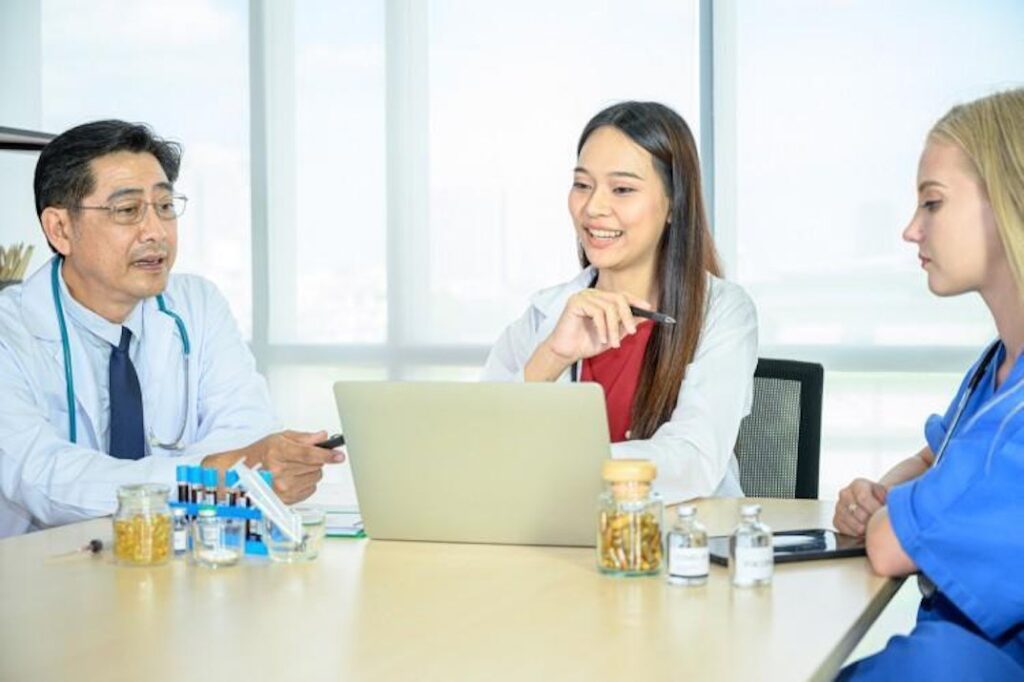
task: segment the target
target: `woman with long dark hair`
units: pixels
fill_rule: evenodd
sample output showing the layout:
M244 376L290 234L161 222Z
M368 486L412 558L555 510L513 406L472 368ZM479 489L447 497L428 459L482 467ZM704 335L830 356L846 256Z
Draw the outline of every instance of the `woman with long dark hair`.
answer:
M691 130L679 115L666 106L651 102L625 102L603 109L586 126L578 142L578 158L568 204L578 240L582 272L570 281L535 294L526 313L506 329L490 354L483 373L484 380L563 381L596 381L604 387L614 457L651 459L658 467L657 489L670 500L716 495L742 495L733 451L741 419L749 412L752 399L752 378L757 356L757 328L755 308L741 287L723 280L703 205L698 156ZM656 323L631 313L630 306L657 311L677 320L675 324Z

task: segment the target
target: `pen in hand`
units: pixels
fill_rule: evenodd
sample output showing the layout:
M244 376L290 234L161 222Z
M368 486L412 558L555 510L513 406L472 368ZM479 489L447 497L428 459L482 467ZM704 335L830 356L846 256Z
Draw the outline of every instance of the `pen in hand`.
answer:
M631 313L635 316L651 320L657 323L672 325L676 324L675 318L659 312L648 310L634 306L630 306Z
M333 449L345 445L345 439L343 434L338 433L333 435L326 440L316 444L316 447L327 449Z

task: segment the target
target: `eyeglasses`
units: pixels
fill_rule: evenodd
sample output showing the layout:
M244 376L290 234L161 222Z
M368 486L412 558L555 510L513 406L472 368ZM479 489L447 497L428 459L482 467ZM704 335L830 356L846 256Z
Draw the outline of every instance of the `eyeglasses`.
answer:
M132 198L120 200L105 206L91 206L79 205L78 209L101 210L107 210L112 221L121 225L135 225L140 223L144 220L148 207L152 205L158 218L165 221L173 220L179 217L184 213L187 202L187 196L179 194L164 196L152 202L145 202L140 198Z

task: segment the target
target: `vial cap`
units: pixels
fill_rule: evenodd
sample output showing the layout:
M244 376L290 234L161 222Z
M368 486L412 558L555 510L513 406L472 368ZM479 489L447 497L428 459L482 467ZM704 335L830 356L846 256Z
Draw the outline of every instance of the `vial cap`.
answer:
M233 470L228 470L225 475L225 484L227 487L231 487L235 486L238 482L239 476L237 472Z
M204 486L208 488L213 488L217 487L219 475L218 470L213 468L204 468L202 471L202 478Z
M216 517L216 508L212 505L201 505L198 510L198 516L203 517Z
M760 514L761 510L761 505L757 504L748 504L741 507L741 515L746 517L747 516L755 516Z
M183 507L172 507L172 516L176 518L179 517L185 517L187 514L187 510Z
M272 484L273 477L271 472L266 470L260 470L260 476L268 486L271 486Z
M176 468L176 480L179 482L186 482L188 479L188 470L190 468L186 465L178 465Z
M202 483L202 472L201 467L196 466L192 466L188 468L188 482L192 484L198 484Z

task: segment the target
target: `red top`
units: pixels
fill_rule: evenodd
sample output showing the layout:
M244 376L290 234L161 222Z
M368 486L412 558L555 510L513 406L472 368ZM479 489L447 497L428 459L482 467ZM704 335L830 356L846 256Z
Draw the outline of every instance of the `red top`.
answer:
M630 428L631 415L641 367L646 349L654 324L648 320L638 323L636 334L625 336L621 341L620 349L610 348L599 355L583 360L581 377L581 381L595 381L602 386L605 396L611 442L615 443L627 440L626 434Z

